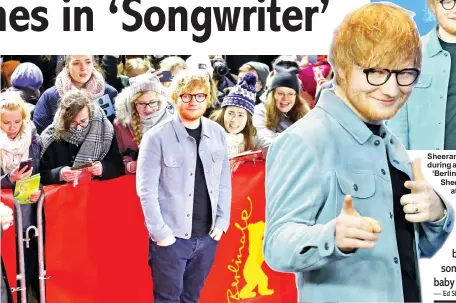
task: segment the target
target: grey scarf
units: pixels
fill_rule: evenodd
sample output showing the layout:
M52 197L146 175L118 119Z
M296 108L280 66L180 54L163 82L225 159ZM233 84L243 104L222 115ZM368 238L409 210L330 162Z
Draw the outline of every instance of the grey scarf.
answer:
M160 102L159 109L155 112L146 117L144 117L140 116L141 131L143 135L147 131L157 124L162 118L164 115L166 111L166 102Z
M81 165L93 161L101 161L107 154L110 148L114 134L114 129L112 125L105 115L103 111L100 107L96 106L94 108L94 114L87 127L81 130L68 131L63 135L63 140L75 145L81 145L77 155L75 158L73 166ZM59 118L59 111L57 111L55 121L41 134L43 147L41 153L41 158L46 150L54 141L58 140L55 127Z

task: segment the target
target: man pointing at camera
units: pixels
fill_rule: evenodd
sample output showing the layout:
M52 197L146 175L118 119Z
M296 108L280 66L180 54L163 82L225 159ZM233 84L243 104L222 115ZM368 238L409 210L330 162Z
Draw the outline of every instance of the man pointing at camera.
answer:
M296 273L299 302L421 302L419 258L432 257L444 243L453 227L454 215L452 208L437 195L422 174L420 160L412 162L402 144L383 122L394 116L407 100L420 74L421 60L420 38L416 26L407 11L389 4L376 3L366 5L349 14L335 32L330 52L331 63L335 73L335 89L323 91L316 108L286 131L270 148L266 163L266 227L264 239L264 254L266 262L275 270Z

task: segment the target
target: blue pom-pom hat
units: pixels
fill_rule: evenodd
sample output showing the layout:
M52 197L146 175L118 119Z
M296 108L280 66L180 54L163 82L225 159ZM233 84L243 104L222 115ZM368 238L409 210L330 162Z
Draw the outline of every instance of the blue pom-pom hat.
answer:
M225 97L222 103L221 107L234 106L240 107L246 110L252 115L254 114L254 109L256 97L256 88L257 78L253 73L249 72L244 75L243 80L234 87L231 91L228 96Z

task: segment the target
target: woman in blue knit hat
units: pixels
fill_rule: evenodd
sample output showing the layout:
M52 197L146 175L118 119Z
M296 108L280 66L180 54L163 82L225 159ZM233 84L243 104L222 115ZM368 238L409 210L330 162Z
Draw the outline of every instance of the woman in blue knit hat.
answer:
M228 156L231 157L243 152L253 150L261 150L265 155L267 151L265 142L260 141L257 135L257 131L253 125L253 118L256 95L256 85L257 79L253 73L249 72L243 78L243 80L232 89L229 95L224 98L220 109L212 113L210 118L221 125L225 130L227 134Z
M33 63L26 62L20 64L15 70L12 75L10 80L12 86L7 89L7 91L14 91L18 93L22 99L26 102L25 104L31 116L31 119L33 119L34 110L35 106L41 95L40 90L42 86L44 81L42 71Z

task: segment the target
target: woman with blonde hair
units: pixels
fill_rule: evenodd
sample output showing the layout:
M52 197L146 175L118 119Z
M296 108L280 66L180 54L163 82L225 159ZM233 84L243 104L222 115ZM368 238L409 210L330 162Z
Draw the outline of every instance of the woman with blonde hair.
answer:
M126 60L122 73L123 75L129 77L127 78L132 78L143 74L149 71L151 68L150 62L148 60L141 58L137 57L139 58L133 58Z
M85 93L90 100L97 100L96 103L98 103L102 97L108 99L103 103L103 106L107 105L106 111L111 121L114 120L115 116L113 107L114 99L117 95L117 91L111 86L106 83L101 73L96 68L96 61L94 56L90 55L70 55L63 58L65 66L56 78L55 86L48 89L42 94L36 105L34 113L33 120L40 134L46 127L52 123L55 113L59 107L59 103L65 93L71 90L76 89L80 90Z
M187 68L187 66L186 61L181 58L177 56L171 56L164 59L160 62L160 70L163 71L169 71L171 72L171 76L174 77L182 70ZM172 81L168 81L162 83L165 87L169 87L170 86Z
M117 117L114 123L114 127L120 151L123 157L126 174L134 174L136 171L136 162L142 137L149 129L172 116L174 110L170 103L170 98L166 90L161 84L155 75L147 72L146 74L130 79L131 85L123 90L118 96L116 100L116 107Z
M27 178L38 173L39 171L40 148L41 142L39 137L33 124L30 120L30 114L24 101L17 92L9 91L0 94L0 172L1 188L15 190L16 182ZM24 245L25 278L27 289L39 293L38 278L38 273L37 244L36 237L32 237L32 239L28 246ZM41 194L41 190L38 190L28 198L29 204L21 204L22 231L15 231L24 233L24 238L27 229L31 226L36 226L37 210L37 202ZM31 158L31 165L27 165L22 168L20 166L22 161L27 161Z
M39 171L40 139L33 124L30 120L30 114L24 101L17 92L4 92L0 94L0 118L1 122L0 129L0 158L1 188L14 188L16 181L27 178ZM20 163L32 158L32 167L27 167L19 168ZM30 202L37 202L41 192L37 192L30 197ZM21 205L26 208L29 205ZM28 227L26 222L24 226ZM23 214L29 212L25 211Z
M259 137L267 142L266 145L269 146L279 134L286 130L290 126L308 113L309 109L308 105L299 96L300 87L296 68L291 68L287 69L278 67L269 88L266 101L255 106L255 112L253 118L253 123L257 130Z
M41 135L42 145L40 168L42 184L61 184L67 182L74 182L81 173L80 169L71 169L82 165L91 164L87 169L93 177L103 180L115 178L124 174L124 168L113 127L101 108L93 103L81 90L71 90L64 95L61 101L53 123L47 127Z

